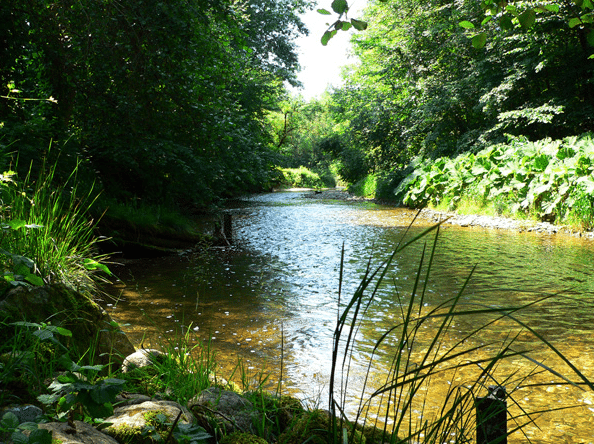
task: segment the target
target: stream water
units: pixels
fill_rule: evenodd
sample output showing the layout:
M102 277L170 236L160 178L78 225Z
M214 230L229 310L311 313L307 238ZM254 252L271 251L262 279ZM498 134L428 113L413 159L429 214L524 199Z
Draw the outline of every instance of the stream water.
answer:
M121 323L135 345L154 346L189 330L192 340L209 342L217 353L223 376L230 373L239 361L255 376L262 370L271 373L269 383L274 385L282 375L282 390L296 395L311 405L326 408L333 335L338 313L338 289L340 284L343 301L353 294L369 263L372 268L388 257L403 239L408 239L426 228L416 223L409 229L411 211L364 202L324 201L307 198L306 192L282 192L253 196L237 202L233 212L234 247L207 254L189 254L130 262L118 272L121 281L114 283L110 314ZM488 229L447 227L440 230L436 251L428 281L423 271L421 284L426 284L423 312L428 312L459 292L476 265L461 298L461 304L505 307L531 303L546 295L553 295L523 310L516 316L553 345L584 375L594 381L594 281L593 274L594 243L579 238ZM570 406L574 408L535 415L535 423L510 437L509 442L557 443L594 442L594 391L575 388L519 356L499 365L495 372L513 394L512 408L536 411ZM388 371L393 350L386 349L374 356L371 371L366 366L378 337L394 325L411 294L425 241L413 244L395 256L394 263L365 316L367 322L357 333L357 347L353 355L353 372L349 382L354 403L346 408L352 414L365 377L373 387ZM503 342L516 335L515 347L531 351L531 357L576 381L578 377L546 345L510 320L500 319L485 331L464 341L465 347L482 346L475 354L497 352ZM425 418L436 412L453 385L465 386L481 370L476 366L431 382L431 387L423 387L424 406L413 411ZM487 314L456 320L448 337L453 344L490 319ZM426 322L415 346L420 354L432 339L437 323ZM343 278L339 279L344 247ZM434 236L426 238L430 250Z

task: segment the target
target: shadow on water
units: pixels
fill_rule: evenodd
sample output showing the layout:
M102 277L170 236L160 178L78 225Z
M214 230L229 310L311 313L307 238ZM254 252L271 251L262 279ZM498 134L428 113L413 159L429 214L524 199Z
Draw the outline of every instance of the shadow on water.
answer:
M127 332L136 344L153 345L185 328L193 328L196 340L210 341L225 369L233 369L239 358L254 371L266 366L277 378L282 353L284 363L283 388L314 403L326 401L333 331L336 323L341 247L345 248L344 296L353 293L369 262L377 265L391 253L404 234L411 220L411 211L360 202L322 201L307 199L302 192L268 194L249 198L233 209L236 248L207 255L188 254L173 258L150 259L128 264L120 271L121 282L114 285L113 292L120 300L110 308L112 317L128 325ZM473 266L477 268L463 296L462 303L501 306L527 304L546 292L559 294L525 312L523 320L557 346L587 377L594 378L594 325L592 264L594 246L591 242L570 237L451 227L441 231L425 302L428 310L459 291ZM573 436L572 442L589 439L594 426L594 397L560 385L541 392L533 388L525 392L535 409L562 403L580 405L569 416L543 414L530 436L533 442L557 442L565 436ZM363 368L377 334L390 327L399 309L396 291L403 297L411 292L423 243L419 243L398 256L382 290L367 313L369 323L360 331L359 346L355 359ZM472 338L478 343L486 341L497 343L510 335L511 324L502 319L493 325L487 338ZM527 335L519 334L520 344L538 355L540 344ZM473 329L474 320L465 319L455 325L460 337ZM380 358L373 370L380 377L389 364ZM541 358L549 365L555 365L555 357L543 349ZM410 236L422 228L412 227Z

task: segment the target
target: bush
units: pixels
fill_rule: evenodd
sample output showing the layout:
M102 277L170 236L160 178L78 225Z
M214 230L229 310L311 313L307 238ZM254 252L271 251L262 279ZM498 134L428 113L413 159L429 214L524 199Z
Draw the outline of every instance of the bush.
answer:
M284 183L286 186L300 188L320 188L325 185L319 175L305 167L302 166L298 168L288 168L282 169L284 177Z
M570 223L584 229L594 229L594 134L587 133L577 137L570 137L560 140L545 139L537 142L530 142L524 139L515 139L506 144L494 145L475 154L469 153L451 159L443 157L432 161L418 161L415 170L402 181L395 191L396 198L401 198L404 204L411 207L422 207L428 205L455 210L470 203L476 207L486 209L494 214L513 217L531 215L540 219L560 223Z

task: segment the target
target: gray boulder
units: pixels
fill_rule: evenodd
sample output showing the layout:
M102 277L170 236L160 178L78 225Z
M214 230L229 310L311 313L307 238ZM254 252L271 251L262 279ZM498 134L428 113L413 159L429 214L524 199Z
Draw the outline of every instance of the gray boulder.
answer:
M163 353L158 350L154 349L140 349L129 355L125 358L122 364L122 370L124 374L130 371L135 368L141 368L146 367L152 365L157 361L163 358Z
M96 429L89 424L79 421L74 421L74 427L71 427L68 423L60 422L55 422L39 424L38 428L47 430L52 433L52 442L58 442L62 444L119 444L115 439Z

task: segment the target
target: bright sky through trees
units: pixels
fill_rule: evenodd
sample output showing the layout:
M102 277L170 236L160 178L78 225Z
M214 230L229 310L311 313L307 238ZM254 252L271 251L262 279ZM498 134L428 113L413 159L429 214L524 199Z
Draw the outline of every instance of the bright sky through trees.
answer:
M353 59L347 57L351 33L356 31L341 32L331 39L327 46L321 46L321 37L328 27L328 23L333 23L337 18L336 14L328 16L319 14L316 9L323 8L331 11L331 0L320 0L317 7L303 16L303 20L310 30L310 35L296 40L299 47L299 60L303 70L298 74L298 78L303 84L303 89L295 92L301 93L306 100L320 95L330 86L340 86L341 82L340 74L342 66L352 63ZM368 0L355 0L348 3L352 7L348 18L356 18L360 16L360 12Z

